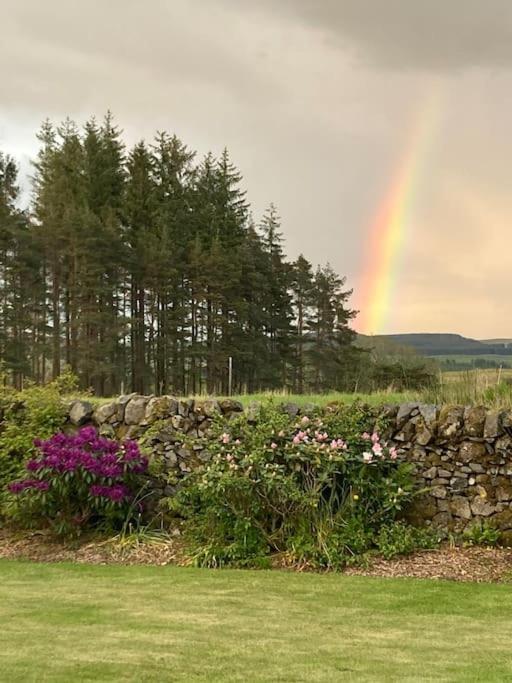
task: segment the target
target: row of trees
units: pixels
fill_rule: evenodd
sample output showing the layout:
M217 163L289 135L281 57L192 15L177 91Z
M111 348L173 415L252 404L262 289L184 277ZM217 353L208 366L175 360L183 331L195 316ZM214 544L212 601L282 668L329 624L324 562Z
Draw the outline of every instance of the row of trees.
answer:
M91 118L82 129L69 119L57 127L46 121L39 132L40 151L34 163L31 206L23 211L19 206L17 168L11 157L0 155L0 357L9 376L18 387L26 377L40 383L58 376L66 365L80 378L81 385L105 396L123 390L187 393L227 392L228 358L233 358L233 387L237 392L286 387L298 392L355 388L361 352L355 348L345 280L327 266L314 268L303 255L291 263L285 258L279 215L272 204L257 225L253 220L239 174L225 150L219 159L210 154L198 162L195 153L175 136L159 132L151 144L142 141L127 150L110 113L100 124Z

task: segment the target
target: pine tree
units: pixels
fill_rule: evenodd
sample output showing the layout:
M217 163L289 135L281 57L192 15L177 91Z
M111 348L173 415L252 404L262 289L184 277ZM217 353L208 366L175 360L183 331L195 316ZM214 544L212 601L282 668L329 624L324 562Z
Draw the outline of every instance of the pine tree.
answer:
M317 269L314 280L313 314L308 324L311 342L308 352L308 358L311 364L313 372L313 389L318 392L344 388L344 381L343 372L353 351L352 343L356 334L349 328L348 322L356 314L345 306L347 301L351 294L351 290L344 290L345 278L340 278L329 265Z
M190 194L194 173L192 165L194 154L175 136L159 132L153 145L155 196L155 231L152 256L153 303L156 326L155 357L154 361L156 391L167 392L169 386L175 391L184 391L183 380L184 368L180 367L183 356L181 348L184 344L184 334L186 311L184 284L186 269L187 246L191 236L190 213Z
M150 151L144 142L139 142L133 149L128 156L127 169L128 173L124 211L124 219L126 223L127 257L127 264L130 294L130 336L131 358L131 386L133 391L143 393L151 381L147 359L146 332L146 282L150 265L150 251L148 247L155 220L155 187L153 179L153 160Z
M16 276L19 266L18 240L19 218L16 206L18 195L17 177L18 170L13 158L3 155L0 151L0 303L1 307L0 324L0 353L5 365L5 369L12 374L12 378L15 385L19 385L21 376L27 369L25 363L25 351L22 334L22 326L16 316L18 308L17 304L20 293L16 286L20 284Z
M83 324L81 339L82 353L90 360L86 375L98 393L107 394L117 391L126 373L126 361L123 346L123 318L121 314L123 303L123 275L126 257L122 231L122 214L125 176L124 165L124 147L120 139L120 130L114 125L112 115L108 112L101 126L92 119L86 123L84 133L84 158L87 214L90 227L83 237L84 258L87 265L83 273L88 282L83 282L84 301Z
M311 308L313 304L314 290L313 273L311 264L301 254L292 265L291 282L292 301L295 320L294 331L295 389L300 395L304 392L305 376L306 369L305 365L304 348L306 341L306 332L311 322Z
M251 221L249 225L246 238L240 247L236 257L241 267L239 299L239 319L233 339L234 371L235 386L250 393L268 387L266 380L269 365L272 361L267 336L267 313L262 303L268 301L271 294L268 273L268 256L264 251L260 236Z
M61 320L61 291L62 269L60 246L62 238L60 232L61 228L60 213L55 190L56 178L55 158L58 152L56 136L56 132L52 124L47 119L42 125L37 137L41 144L37 159L34 164L35 168L35 174L33 179L34 195L34 215L36 222L36 232L44 254L44 276L49 285L49 319L45 322L44 327L51 336L51 375L54 379L60 374L61 364L61 340L60 336ZM46 357L42 364L46 367Z
M263 250L267 258L267 274L269 287L266 299L263 303L266 316L266 335L268 339L270 363L268 367L268 382L276 387L284 387L287 383L288 370L291 360L291 331L292 311L289 290L291 272L289 266L284 260L283 247L283 236L280 230L280 219L275 206L272 203L262 218L259 228Z

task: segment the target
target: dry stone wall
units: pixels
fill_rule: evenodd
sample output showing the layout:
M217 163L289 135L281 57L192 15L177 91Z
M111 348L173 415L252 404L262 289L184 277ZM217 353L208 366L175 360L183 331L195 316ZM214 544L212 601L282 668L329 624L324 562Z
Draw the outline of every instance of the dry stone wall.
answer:
M386 417L389 426L385 438L398 448L400 458L413 464L419 486L426 491L415 500L408 512L409 519L416 524L431 524L457 533L478 521L488 521L500 529L505 539L512 542L512 411L488 411L484 407L440 406L408 403L398 406L388 406L377 409L374 414ZM182 400L169 396L156 397L131 394L96 408L86 401L74 401L69 408L69 423L74 426L94 423L102 434L118 438L134 438L144 441L161 467L162 475L156 483L163 495L172 495L181 478L209 457L206 449L213 417L219 413L226 417L243 411L243 407L237 400ZM284 403L281 408L293 416L301 413L299 406ZM248 408L255 420L258 406L254 405ZM307 406L310 414L314 406Z
M415 466L418 483L427 490L414 504L409 511L410 518L417 523L429 523L453 531L461 531L477 522L488 521L502 531L504 540L512 541L512 411L489 411L482 407L469 407L450 405L440 407L428 405L406 404L391 410L391 426L388 436L399 449L401 456Z

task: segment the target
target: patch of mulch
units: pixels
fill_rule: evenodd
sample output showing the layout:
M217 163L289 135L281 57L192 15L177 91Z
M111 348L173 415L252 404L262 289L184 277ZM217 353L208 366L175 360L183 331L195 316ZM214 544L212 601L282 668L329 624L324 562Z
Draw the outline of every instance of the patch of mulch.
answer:
M508 548L475 547L455 547L447 545L435 550L417 552L407 556L387 560L380 558L373 558L366 567L352 567L345 570L346 574L354 575L388 577L406 577L478 582L512 582L512 549Z
M179 539L156 539L143 542L124 541L118 538L99 539L96 537L75 542L62 542L48 534L40 532L18 533L0 529L0 559L20 559L41 562L71 562L91 564L132 564L163 565L174 564L179 565L188 564Z
M99 539L95 537L71 543L64 543L42 532L22 533L0 528L0 559L19 559L43 562L73 562L90 564L161 565L185 565L190 563L185 554L179 537L158 539L136 542L115 538ZM396 578L401 577L477 582L512 583L512 548L456 547L446 545L435 550L423 551L390 560L374 557L363 567L350 567L345 570L345 574ZM306 567L286 566L280 558L273 566L284 569L307 570Z

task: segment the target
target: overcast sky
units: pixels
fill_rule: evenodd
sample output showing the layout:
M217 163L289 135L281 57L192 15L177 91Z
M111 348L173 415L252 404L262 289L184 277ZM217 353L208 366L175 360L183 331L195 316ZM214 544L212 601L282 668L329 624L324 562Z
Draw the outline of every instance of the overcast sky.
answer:
M397 270L389 315L381 332L439 331L457 332L476 337L512 337L512 195L512 0L165 0L0 0L0 84L0 149L16 156L25 170L36 150L35 131L46 116L58 121L68 115L81 122L93 113L100 116L110 107L130 143L159 129L171 130L201 154L226 147L242 172L256 218L272 200L281 214L290 258L302 252L315 263L330 261L354 289L353 304L360 307L368 236L373 219L407 147L413 121L435 90L438 104L437 121L422 157L407 218L405 242Z

